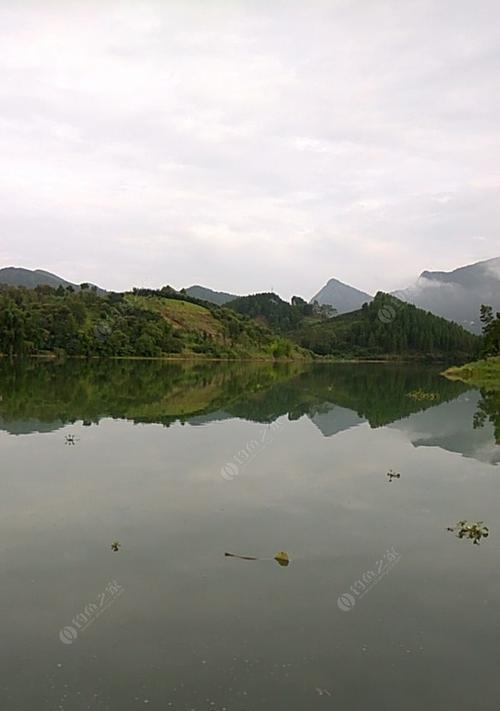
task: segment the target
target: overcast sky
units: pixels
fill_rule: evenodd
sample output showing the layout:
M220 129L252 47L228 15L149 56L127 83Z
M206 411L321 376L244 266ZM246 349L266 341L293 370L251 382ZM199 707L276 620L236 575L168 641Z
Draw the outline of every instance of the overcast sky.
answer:
M500 2L496 0L295 0L106 1L0 0L0 264L49 269L75 282L90 281L112 289L170 284L178 288L196 283L240 294L273 289L286 298L297 293L309 298L332 276L370 292L405 286L424 269L446 269L500 255Z

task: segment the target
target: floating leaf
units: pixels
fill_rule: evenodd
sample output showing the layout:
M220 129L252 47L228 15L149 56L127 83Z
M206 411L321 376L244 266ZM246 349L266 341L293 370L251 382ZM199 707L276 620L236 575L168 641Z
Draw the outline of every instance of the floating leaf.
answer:
M288 554L284 551L280 551L275 555L273 559L277 561L281 566L288 566L290 562ZM236 558L244 560L271 560L271 558L260 558L250 556L246 556L227 552L224 553L225 557L229 557Z
M120 549L121 545L122 544L118 541L114 541L111 545L111 549L116 552L117 551Z
M275 556L274 559L282 566L288 566L290 562L289 557L287 553L283 551L279 551Z

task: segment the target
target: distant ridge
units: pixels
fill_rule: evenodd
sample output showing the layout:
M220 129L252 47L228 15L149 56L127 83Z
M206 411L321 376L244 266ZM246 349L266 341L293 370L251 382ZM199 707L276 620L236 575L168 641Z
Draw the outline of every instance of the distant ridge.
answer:
M332 277L327 283L310 301L310 304L317 300L319 304L329 304L335 307L338 314L346 313L360 309L363 303L370 303L373 297L367 293L346 284Z
M7 267L0 269L0 284L12 286L21 286L26 288L33 289L39 286L49 286L57 289L60 285L64 288L71 286L76 290L80 289L80 285L75 284L68 281L57 275L41 269L33 270L17 267ZM97 287L98 291L103 292L104 290ZM89 284L90 288L95 285Z
M231 294L226 292L221 292L213 290L209 288L198 285L194 285L185 289L185 291L189 296L219 305L223 305L235 299L239 298L238 295Z
M422 272L416 283L409 288L393 292L394 296L459 324L471 331L477 333L481 332L481 325L479 318L481 304L491 305L494 311L500 311L500 258L494 258L455 269L449 272L439 271L426 271Z

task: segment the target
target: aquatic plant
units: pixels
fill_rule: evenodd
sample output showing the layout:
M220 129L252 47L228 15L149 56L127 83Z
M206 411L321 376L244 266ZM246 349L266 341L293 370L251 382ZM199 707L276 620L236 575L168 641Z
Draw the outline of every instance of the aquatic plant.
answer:
M399 479L401 475L400 474L399 472L395 472L391 469L387 472L386 476L388 477L389 483L392 483L392 481L394 478Z
M472 541L474 545L479 545L481 539L489 537L489 528L485 526L483 521L472 523L465 520L460 520L455 526L446 528L449 531L455 533L459 539L466 538Z
M407 393L407 397L409 397L415 400L422 401L434 401L440 399L439 393L435 392L426 391L422 389L416 389L418 390L411 391Z

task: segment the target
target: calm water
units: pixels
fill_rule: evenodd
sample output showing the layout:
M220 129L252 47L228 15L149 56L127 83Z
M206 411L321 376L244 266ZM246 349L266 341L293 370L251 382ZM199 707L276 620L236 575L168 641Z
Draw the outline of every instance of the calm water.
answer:
M323 709L389 711L499 710L498 680L500 617L500 537L497 526L500 498L500 419L498 397L443 380L433 369L419 367L359 366L182 365L138 362L9 365L0 362L0 431L2 494L0 499L1 629L0 708L6 711L129 711L134 709L260 711ZM492 532L478 547L445 529L460 519L484 520ZM282 568L271 558L279 549L289 552L291 565ZM407 395L414 390L435 394L435 400L415 400ZM226 551L263 558L249 562L223 556ZM389 482L389 469L401 475Z

